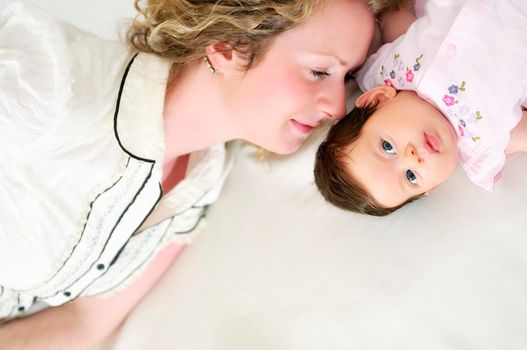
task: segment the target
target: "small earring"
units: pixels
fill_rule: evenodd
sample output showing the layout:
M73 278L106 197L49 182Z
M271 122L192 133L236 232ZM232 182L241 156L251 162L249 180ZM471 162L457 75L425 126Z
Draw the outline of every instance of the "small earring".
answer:
M203 59L205 63L208 67L211 73L214 74L215 74L216 70L212 65L208 57L209 56L205 56L204 58L203 56Z

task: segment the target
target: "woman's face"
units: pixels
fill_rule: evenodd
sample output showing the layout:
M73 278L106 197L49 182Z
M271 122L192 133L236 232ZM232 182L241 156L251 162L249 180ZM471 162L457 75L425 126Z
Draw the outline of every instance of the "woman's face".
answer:
M255 66L241 74L233 89L232 102L233 117L241 128L240 137L275 153L286 154L297 150L315 127L325 119L339 119L345 114L345 77L359 67L365 59L374 30L374 20L368 8L359 0L322 0L315 7L312 14L307 21L288 31L277 36Z

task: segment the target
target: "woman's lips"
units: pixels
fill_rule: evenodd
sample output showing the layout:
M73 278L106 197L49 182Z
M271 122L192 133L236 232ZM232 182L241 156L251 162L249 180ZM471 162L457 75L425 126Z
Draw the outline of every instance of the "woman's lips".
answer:
M304 124L294 119L291 120L294 126L301 132L305 134L307 134L311 132L314 128L314 126Z
M424 146L426 150L430 153L439 153L441 150L441 143L439 139L435 136L431 134L425 133L424 136Z

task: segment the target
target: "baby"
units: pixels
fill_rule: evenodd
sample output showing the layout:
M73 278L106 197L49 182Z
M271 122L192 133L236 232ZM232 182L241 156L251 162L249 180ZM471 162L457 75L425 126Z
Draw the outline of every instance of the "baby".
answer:
M491 192L500 177L506 154L527 150L527 9L527 2L523 0L430 0L426 5L424 15L410 25L407 13L394 13L382 19L381 29L385 38L395 37L409 25L407 32L392 43L386 44L368 60L358 75L359 87L365 92L357 99L354 110L332 127L317 152L315 168L315 182L326 200L343 209L373 215L386 215L415 199L427 194L450 176L458 160L472 182Z

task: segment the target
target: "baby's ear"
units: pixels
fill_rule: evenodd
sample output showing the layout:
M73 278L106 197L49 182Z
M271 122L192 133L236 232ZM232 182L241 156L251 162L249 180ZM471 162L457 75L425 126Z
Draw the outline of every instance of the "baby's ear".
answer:
M397 91L393 87L389 86L380 86L368 90L358 97L355 103L355 106L361 108L370 106L375 105L379 106L383 104L387 101L393 98L397 95Z

